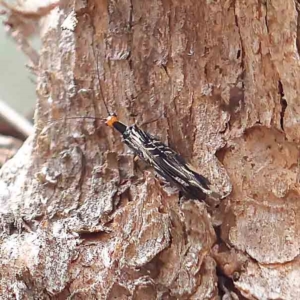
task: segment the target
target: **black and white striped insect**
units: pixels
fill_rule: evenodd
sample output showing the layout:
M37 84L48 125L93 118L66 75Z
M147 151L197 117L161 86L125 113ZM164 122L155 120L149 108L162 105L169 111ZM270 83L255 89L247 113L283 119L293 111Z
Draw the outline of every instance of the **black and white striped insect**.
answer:
M176 186L187 198L203 200L208 206L215 206L218 202L220 198L218 194L211 190L209 180L195 171L193 167L186 162L180 155L160 141L148 133L144 131L135 125L128 126L120 122L115 114L111 114L106 120L106 125L107 125L115 129L121 134L126 145L141 159L153 167L157 173L170 183Z
M120 122L115 114L111 114L106 103L101 86L99 75L98 61L96 58L97 73L99 84L99 90L106 110L109 116L107 118L105 124L117 130L122 136L124 141L133 152L141 159L153 167L157 173L170 183L174 185L183 192L185 196L189 198L202 200L211 207L216 206L219 202L220 196L211 189L209 180L200 174L177 153L159 140L135 125L128 126ZM81 117L84 118L94 118L92 117Z

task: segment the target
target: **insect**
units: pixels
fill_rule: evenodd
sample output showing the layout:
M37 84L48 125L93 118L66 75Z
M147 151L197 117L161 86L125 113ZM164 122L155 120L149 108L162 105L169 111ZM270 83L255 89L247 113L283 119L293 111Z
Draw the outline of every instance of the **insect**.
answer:
M220 198L218 194L211 190L209 180L195 171L193 167L186 162L180 155L156 138L141 129L136 125L128 126L119 121L116 114L111 114L106 120L105 124L117 130L121 134L126 145L140 158L153 167L158 174L166 180L181 190L185 196L189 198L203 200L208 206L215 206Z
M117 130L122 136L125 143L138 157L153 167L158 174L170 183L174 185L183 192L183 194L189 198L202 200L209 206L216 206L219 202L220 196L211 189L209 180L200 174L177 153L159 140L135 125L128 126L119 121L116 114L111 114L106 103L101 86L99 75L98 61L93 46L94 56L96 58L97 74L99 82L99 88L102 100L108 115L105 122L109 126ZM81 117L84 118L94 118L92 117Z

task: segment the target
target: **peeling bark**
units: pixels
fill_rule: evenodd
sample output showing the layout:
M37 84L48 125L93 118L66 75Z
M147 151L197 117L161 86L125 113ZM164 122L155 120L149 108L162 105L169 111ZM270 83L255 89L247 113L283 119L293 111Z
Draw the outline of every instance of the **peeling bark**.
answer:
M299 275L299 203L299 159L298 50L298 13L295 1L252 0L216 1L133 1L92 1L64 1L48 15L44 23L37 84L38 103L35 120L35 133L1 170L0 221L2 232L0 243L0 299L217 299L223 296L251 299L297 299L300 295ZM152 170L135 161L122 142L120 136L102 123L86 119L70 120L69 116L107 116L103 98L111 111L116 111L120 119L128 124L156 119L144 127L193 163L224 198L217 211L209 211L198 201L179 202L178 192L155 177ZM219 284L223 276L225 284Z

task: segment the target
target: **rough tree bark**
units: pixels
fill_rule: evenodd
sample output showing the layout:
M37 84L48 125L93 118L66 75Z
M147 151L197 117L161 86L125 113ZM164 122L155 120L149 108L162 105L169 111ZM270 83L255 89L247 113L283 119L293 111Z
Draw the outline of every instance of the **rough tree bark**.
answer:
M299 121L300 109L298 94L300 88L298 3L291 0L219 0L155 0L65 1L48 15L43 34L37 86L38 101L35 133L24 145L17 155L1 169L0 214L3 233L0 244L0 299L216 299L225 292L234 299L296 299L300 298L299 221L298 145L300 137ZM177 192L161 184L150 170L140 171L118 134L100 123L89 120L65 120L70 116L106 116L99 85L98 74L106 101L111 110L116 111L123 122L131 123L159 118L144 128L169 144L197 167L224 197L219 209L210 216L203 204L197 201L187 201L179 205Z

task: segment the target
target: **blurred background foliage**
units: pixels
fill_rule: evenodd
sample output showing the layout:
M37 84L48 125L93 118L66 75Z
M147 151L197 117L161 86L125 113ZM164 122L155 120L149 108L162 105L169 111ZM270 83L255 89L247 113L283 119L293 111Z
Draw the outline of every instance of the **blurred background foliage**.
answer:
M4 18L0 18L0 90L0 99L5 102L25 117L32 117L36 100L34 77L26 66L28 59L22 52L12 38L5 32L5 27L2 23ZM37 46L37 40L33 43Z

